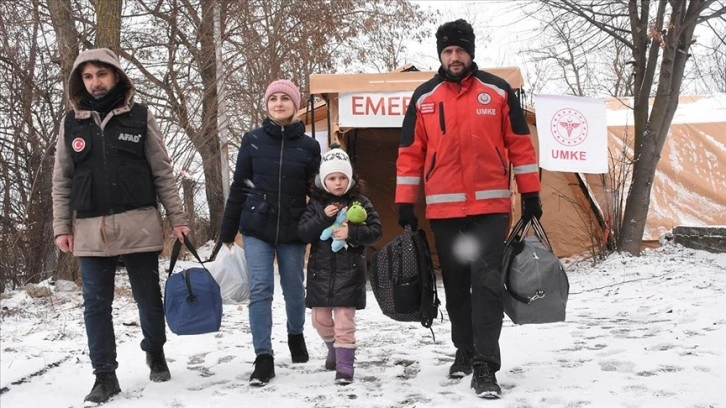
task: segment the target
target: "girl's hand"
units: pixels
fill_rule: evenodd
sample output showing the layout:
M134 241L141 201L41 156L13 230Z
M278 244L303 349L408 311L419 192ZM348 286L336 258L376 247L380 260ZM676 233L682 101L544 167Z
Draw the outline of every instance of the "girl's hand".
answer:
M325 207L324 212L327 217L333 217L338 213L339 209L339 208L335 205L332 204Z
M341 224L339 228L334 229L333 234L333 238L340 240L344 240L348 239L349 233L348 222L346 221Z

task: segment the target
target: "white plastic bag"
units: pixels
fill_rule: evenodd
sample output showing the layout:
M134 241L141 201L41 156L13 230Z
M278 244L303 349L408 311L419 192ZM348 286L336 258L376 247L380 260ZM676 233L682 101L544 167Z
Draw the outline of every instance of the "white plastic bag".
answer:
M225 245L221 245L220 249L214 261L205 264L205 266L219 284L223 301L226 304L243 302L249 299L249 286L244 249L234 243L230 249Z

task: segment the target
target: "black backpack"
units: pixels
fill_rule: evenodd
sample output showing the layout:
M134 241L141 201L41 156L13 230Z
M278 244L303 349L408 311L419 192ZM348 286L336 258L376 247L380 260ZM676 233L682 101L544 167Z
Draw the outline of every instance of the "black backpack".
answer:
M409 322L418 320L425 328L431 328L433 321L437 316L440 303L437 293L436 278L427 239L423 230L412 231L408 225L403 234L396 237L379 250L374 253L370 271L371 288L383 314L397 321Z

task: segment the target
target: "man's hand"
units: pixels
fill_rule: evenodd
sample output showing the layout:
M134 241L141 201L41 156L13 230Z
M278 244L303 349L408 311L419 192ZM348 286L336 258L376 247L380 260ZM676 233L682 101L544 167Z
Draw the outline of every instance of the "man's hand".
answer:
M522 218L526 221L528 221L535 217L539 220L543 213L540 199L538 193L526 193L522 195Z
M55 238L55 242L57 246L62 252L67 253L69 252L72 253L74 249L74 236L71 234L63 234L59 235Z
M188 236L190 232L190 228L188 226L184 225L179 225L181 226L177 226L173 227L173 234L180 242L184 242L184 235Z
M417 230L418 226L418 220L415 214L414 209L414 205L409 203L403 203L398 205L398 223L403 229L407 225L411 226L412 231Z

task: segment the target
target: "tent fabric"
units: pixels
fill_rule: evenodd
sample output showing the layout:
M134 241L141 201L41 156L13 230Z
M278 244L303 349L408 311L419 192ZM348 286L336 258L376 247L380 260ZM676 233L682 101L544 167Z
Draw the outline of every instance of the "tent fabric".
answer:
M718 94L681 97L657 167L651 195L651 201L643 240L648 241L656 240L677 226L707 226L726 225L726 94ZM609 100L608 105L608 119L609 145L611 150L627 145L632 149L632 127L622 121L623 113L627 116L629 101Z

